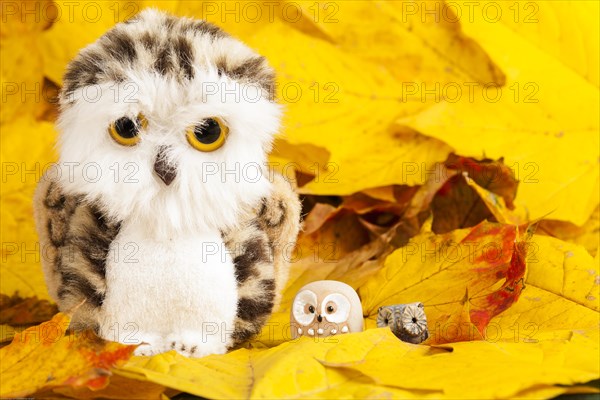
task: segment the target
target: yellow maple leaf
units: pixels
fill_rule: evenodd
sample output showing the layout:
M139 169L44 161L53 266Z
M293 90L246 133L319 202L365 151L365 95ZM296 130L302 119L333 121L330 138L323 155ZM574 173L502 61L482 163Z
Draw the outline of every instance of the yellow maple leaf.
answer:
M475 88L471 97L465 89L456 102L440 102L417 114L402 118L400 122L446 142L459 154L477 157L505 158L506 164L514 170L521 181L517 203L527 208L533 220L551 213L550 218L569 221L582 226L599 203L599 175L598 171L600 104L599 88L565 65L565 57L548 53L528 40L529 35L521 36L521 31L502 23L490 22L482 12L484 4L474 13L473 22L462 24L466 34L477 41L508 76L505 87L480 85ZM561 29L566 36L591 35L598 25L593 13L580 16L588 22L579 25L575 19L565 19ZM599 50L587 45L579 56L593 59ZM536 42L556 42L549 36L537 36ZM541 30L550 21L541 19L533 25ZM578 207L571 206L574 198L579 199ZM507 12L502 20L513 18ZM533 7L542 2L531 2ZM524 3L515 3L519 8Z
M55 157L53 147L56 135L55 129L51 123L35 121L31 116L25 116L2 125L2 129L0 157L3 164L3 180L0 199L0 207L2 211L2 235L3 245L1 250L2 258L0 269L2 276L0 283L0 292L11 295L17 291L23 297L37 296L41 299L49 299L40 264L40 258L47 254L47 249L40 248L33 220L33 193L38 182L45 171L52 167Z
M529 247L528 272L525 281L526 288L517 302L491 322L497 330L493 334L511 340L530 342L544 336L567 338L577 335L582 335L597 343L599 334L598 327L600 290L599 265L582 247L542 235L534 235Z
M200 396L212 398L257 398L356 397L449 398L488 398L521 395L532 398L544 393L564 393L569 388L553 386L558 382L565 384L585 382L597 376L599 368L589 355L589 343L583 340L567 340L538 343L493 343L484 341L457 343L436 347L409 344L399 341L388 329L383 328L331 338L327 340L304 337L269 349L240 349L225 355L206 357L202 359L188 359L172 352L148 358L135 357L114 372L130 378L145 379ZM578 364L558 355L572 353L578 360Z
M53 319L15 335L10 345L0 349L2 384L0 390L0 395L4 397L24 397L41 389L62 386L83 386L93 389L100 389L107 385L111 367L130 357L135 346L127 346L112 342L106 342L94 337L91 332L73 333L66 333L70 320L67 315L58 313Z
M600 39L600 26L594 16L600 15L599 2L587 1L561 1L512 2L496 2L493 6L498 8L506 18L501 18L501 23L518 33L522 37L533 43L541 49L560 61L597 87L600 69L598 48ZM480 3L482 10L491 0L485 0Z
M54 2L60 10L60 15L50 28L42 33L40 50L43 61L43 69L44 75L61 86L66 66L82 48L92 43L117 23L133 17L141 8L139 2L134 1L122 2L97 2L79 3L61 0Z
M301 189L306 192L320 194L350 194L365 188L388 185L394 183L421 184L424 180L423 174L411 172L415 166L433 169L434 163L445 159L450 149L440 141L432 140L409 128L393 123L400 116L418 112L423 106L419 103L398 107L397 95L401 89L397 80L388 72L374 69L373 65L326 42L314 39L300 32L290 30L286 24L274 22L249 38L249 43L263 53L278 72L278 94L286 107L284 122L284 140L294 145L311 144L327 150L330 156L326 164L314 162L304 172L315 175L315 179ZM302 57L307 53L313 54L310 58ZM287 177L294 178L293 174L287 173ZM362 160L356 164L357 156ZM288 163L295 162L293 157Z
M566 354L570 352L581 355L589 351L589 343L579 343L575 341L560 341L536 344L514 343L494 343L483 341L454 343L438 347L416 346L400 342L390 333L375 343L370 343L363 337L356 335L341 342L339 347L330 350L322 361L326 366L361 372L379 384L417 392L434 392L436 398L498 398L521 397L521 393L527 390L532 398L538 396L537 390L543 390L558 382L569 384L591 380L598 375L598 365L592 361L592 357L587 357L584 363L576 365L563 358L547 356L558 353ZM365 332L365 336L374 336L379 329ZM354 347L360 345L361 349L357 352ZM340 349L343 343L347 344L344 349Z
M42 60L39 51L39 35L36 31L15 37L0 38L0 95L2 99L2 107L0 113L0 124L8 123L24 115L34 115L40 104L44 101L42 89L43 85Z

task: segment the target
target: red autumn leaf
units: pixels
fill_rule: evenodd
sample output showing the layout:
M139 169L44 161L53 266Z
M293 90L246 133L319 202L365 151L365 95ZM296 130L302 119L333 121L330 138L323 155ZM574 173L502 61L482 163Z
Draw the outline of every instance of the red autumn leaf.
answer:
M514 173L508 166L504 164L503 159L495 160L488 159L478 160L468 157L458 156L454 154L450 154L445 164L448 169L457 171L460 173L465 173L480 186L503 197L506 204L509 209L514 209L513 202L516 196L519 181L514 177Z
M365 313L371 319L375 319L380 306L420 301L424 303L430 329L443 333L431 339L432 344L452 341L485 337L486 327L491 319L512 305L519 297L523 289L523 277L525 273L526 242L517 242L517 226L484 222L472 228L454 231L450 233L437 235L431 232L426 232L416 236L403 248L398 249L388 257L382 270L372 277L359 291L362 299ZM478 335L469 335L459 332L448 337L447 331L463 323L467 325L473 324L478 329Z
M52 320L30 328L16 335L10 345L0 349L2 381L0 392L1 397L23 397L41 390L62 387L86 387L92 390L102 389L108 384L112 368L130 358L135 347L102 340L89 331L73 333L67 330L70 320L65 314L59 313Z

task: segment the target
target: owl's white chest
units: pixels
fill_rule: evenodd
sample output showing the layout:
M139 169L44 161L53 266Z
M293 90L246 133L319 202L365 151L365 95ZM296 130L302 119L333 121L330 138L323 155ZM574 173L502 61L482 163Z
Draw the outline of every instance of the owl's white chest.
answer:
M108 339L131 343L169 343L171 337L188 337L191 341L204 343L217 353L224 352L234 327L238 297L234 266L218 231L198 232L160 240L153 237L151 226L137 222L124 222L110 249L106 269L106 280L107 290L101 313L100 335Z

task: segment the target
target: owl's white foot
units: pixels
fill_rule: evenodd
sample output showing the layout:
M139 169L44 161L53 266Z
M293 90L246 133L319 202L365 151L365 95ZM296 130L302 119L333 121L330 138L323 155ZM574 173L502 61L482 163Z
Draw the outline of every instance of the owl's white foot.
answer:
M135 349L134 354L134 355L139 356L152 356L166 351L163 346L157 346L145 343L140 345Z
M145 339L135 350L133 355L142 356L151 356L173 350L187 357L199 358L212 354L224 354L227 350L226 344L221 342L219 337L206 337L202 338L202 335L196 332L187 332L180 334L171 334L165 338L158 335L143 335Z
M220 335L210 336L206 334L203 338L202 334L195 332L185 332L178 334L172 334L167 337L165 341L166 351L171 350L175 350L179 353L187 357L200 358L212 354L225 354L227 350L226 342L220 340Z
M141 332L136 332L136 335L131 337L125 338L120 338L120 342L127 344L139 344L135 350L133 355L144 356L150 356L159 354L168 350L164 348L163 341L161 335L157 334Z

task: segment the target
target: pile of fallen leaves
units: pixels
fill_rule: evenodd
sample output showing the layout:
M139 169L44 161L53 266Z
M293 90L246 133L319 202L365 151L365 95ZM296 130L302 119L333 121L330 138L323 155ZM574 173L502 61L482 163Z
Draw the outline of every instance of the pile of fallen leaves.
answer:
M599 117L599 2L444 2L440 1L240 2L143 1L84 3L39 2L3 2L1 23L2 137L0 337L5 345L0 351L1 396L165 398L183 391L208 398L388 397L431 398L551 397L564 393L598 392L586 383L599 378ZM286 108L284 127L271 158L273 167L295 181L302 196L305 218L282 303L259 337L231 353L190 360L173 352L151 357L132 357L133 347L100 340L88 332L67 332L68 316L57 313L45 290L31 208L32 193L38 179L54 159L56 95L66 63L83 47L114 25L148 6L211 20L264 54L279 73L277 95ZM348 282L360 294L367 330L320 341L308 337L291 341L288 328L290 300L302 285L322 278ZM423 345L402 343L387 328L375 328L379 306L423 301L431 335Z

